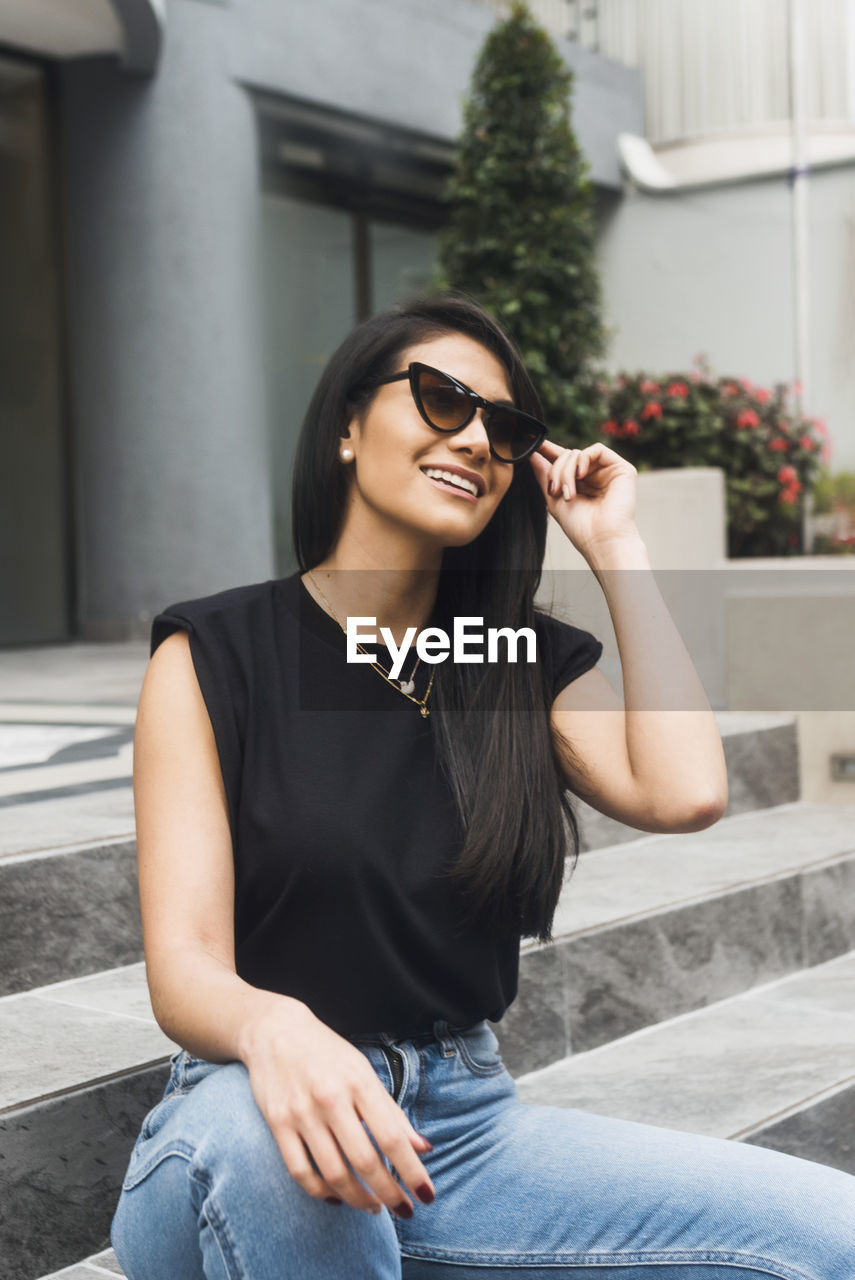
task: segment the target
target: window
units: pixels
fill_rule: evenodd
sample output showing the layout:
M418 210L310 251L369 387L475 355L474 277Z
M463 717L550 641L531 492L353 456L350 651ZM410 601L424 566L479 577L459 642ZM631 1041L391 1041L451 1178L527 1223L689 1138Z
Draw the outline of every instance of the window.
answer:
M270 447L276 528L277 575L294 571L290 524L290 485L296 439L314 386L330 355L357 321L425 288L432 275L436 254L436 232L444 217L440 191L451 164L452 150L449 145L279 99L258 98L264 182L262 244Z

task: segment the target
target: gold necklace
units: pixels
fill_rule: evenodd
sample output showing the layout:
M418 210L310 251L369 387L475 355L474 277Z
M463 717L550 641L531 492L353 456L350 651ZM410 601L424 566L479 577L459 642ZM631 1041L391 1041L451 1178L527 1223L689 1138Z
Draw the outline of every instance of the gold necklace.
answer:
M432 689L435 673L435 667L431 672L430 678L424 696L420 699L413 696L415 673L421 660L418 656L416 662L410 674L409 680L398 680L393 678L378 661L374 660L370 664L384 680L404 696L419 706L422 717L428 717L430 713L427 703ZM307 570L307 574L331 615L343 632L347 634L346 628L341 622L331 604L325 595L311 570ZM367 654L365 648L357 642L356 647L359 652Z

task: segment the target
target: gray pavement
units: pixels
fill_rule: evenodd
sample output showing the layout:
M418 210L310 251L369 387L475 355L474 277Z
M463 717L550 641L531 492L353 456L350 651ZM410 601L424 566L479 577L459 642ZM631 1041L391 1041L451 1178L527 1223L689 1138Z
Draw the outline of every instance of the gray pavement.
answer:
M128 642L111 644L76 644L24 647L0 651L0 858L10 858L58 848L133 837L132 742L136 707L148 657L147 643Z

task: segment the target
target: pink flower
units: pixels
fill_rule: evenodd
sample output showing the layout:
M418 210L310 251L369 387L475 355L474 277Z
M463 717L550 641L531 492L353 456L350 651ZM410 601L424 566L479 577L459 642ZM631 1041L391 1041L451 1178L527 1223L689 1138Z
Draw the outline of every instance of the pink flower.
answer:
M649 401L642 410L641 415L642 420L653 418L661 418L663 413L662 406L658 401Z
M762 404L768 403L771 398L771 393L768 389L758 388L754 392L754 396L757 401Z
M666 394L671 397L676 398L684 398L688 393L688 387L686 383L675 381L668 386Z
M738 384L732 381L731 381L723 385L722 392L731 395L736 395L740 394L740 388Z
M799 443L801 447L807 451L812 451L814 447L814 443L811 437L804 433L800 438Z
M760 421L759 417L754 410L749 409L743 411L738 415L736 424L738 428L752 428L758 426Z
M627 420L624 425L623 431L623 435L628 436L637 436L640 432L640 427L639 423L633 420Z
M777 474L778 481L782 484L790 484L794 482L798 483L798 477L795 467L791 465L781 466Z
M769 451L785 451L790 447L786 440L779 438L775 438L769 442L768 447Z
M810 419L817 433L824 437L827 437L828 433L827 427L824 421L820 419Z
M648 379L643 379L640 384L640 392L645 395L653 394L659 390L659 383Z
M602 427L602 433L613 436L619 434L619 428L617 423L613 420L607 420Z
M746 379L740 380L740 384L744 392L751 393L753 389L753 384L750 380Z
M794 505L797 501L797 495L802 486L797 482L795 484L785 488L780 495L781 501L789 505Z

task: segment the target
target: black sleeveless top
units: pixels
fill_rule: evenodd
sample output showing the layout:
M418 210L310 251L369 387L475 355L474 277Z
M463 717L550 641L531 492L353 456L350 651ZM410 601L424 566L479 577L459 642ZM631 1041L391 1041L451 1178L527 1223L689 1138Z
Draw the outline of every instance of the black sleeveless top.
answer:
M460 848L463 834L451 795L437 762L430 719L368 666L347 664L345 637L339 626L314 600L296 574L173 605L153 618L150 653L175 629L187 629L194 666L214 732L224 781L235 862L236 972L251 985L296 997L342 1036L384 1030L410 1035L429 1029L436 1018L462 1028L485 1018L498 1022L517 993L519 938L460 923L458 892L444 874ZM545 615L537 615L538 656L552 681L553 695L597 662L603 647L591 634Z

